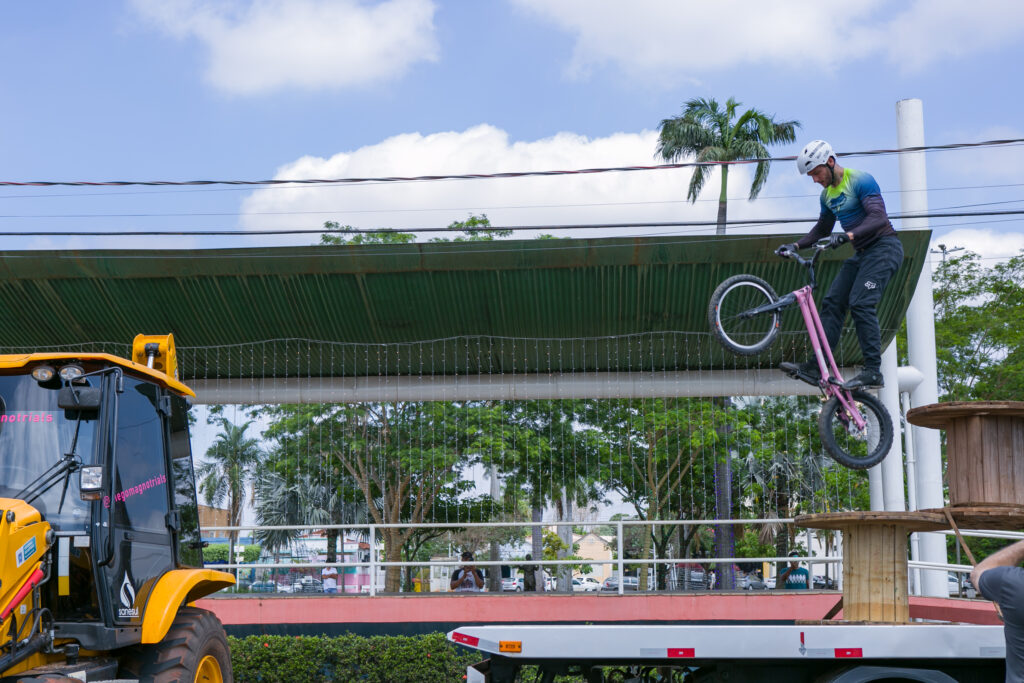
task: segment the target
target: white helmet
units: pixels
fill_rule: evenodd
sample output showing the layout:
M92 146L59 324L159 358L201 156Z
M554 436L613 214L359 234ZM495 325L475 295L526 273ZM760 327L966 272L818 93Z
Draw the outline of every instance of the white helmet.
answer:
M829 157L835 156L833 151L829 143L823 140L814 140L806 145L796 160L798 170L801 175L805 175L818 166L827 163Z

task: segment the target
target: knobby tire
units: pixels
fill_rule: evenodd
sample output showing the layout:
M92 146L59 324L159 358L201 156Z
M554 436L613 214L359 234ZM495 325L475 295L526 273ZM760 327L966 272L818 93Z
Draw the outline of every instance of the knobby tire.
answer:
M775 340L780 329L780 312L763 313L746 320L736 317L737 313L777 302L778 297L772 287L763 279L747 274L741 274L726 279L713 291L708 308L708 322L715 336L722 345L734 354L745 356L754 356L769 348Z
M837 395L830 397L823 406L819 416L819 431L823 447L834 460L850 469L867 469L881 462L889 452L894 438L893 424L888 411L882 403L872 395L861 391L852 391L851 396L867 422L867 432L863 438L842 432L845 428L839 416L846 412Z

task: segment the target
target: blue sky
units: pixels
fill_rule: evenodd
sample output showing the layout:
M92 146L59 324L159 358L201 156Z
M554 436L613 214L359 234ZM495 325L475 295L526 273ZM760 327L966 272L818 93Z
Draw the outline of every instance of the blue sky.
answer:
M0 57L7 66L0 95L0 180L164 180L374 176L563 169L652 163L658 123L693 97L734 98L774 115L803 122L799 140L826 138L840 152L896 146L896 101L913 96L923 101L927 142L934 144L1024 136L1019 68L1024 59L1024 4L1008 0L886 2L866 0L844 7L800 0L769 3L570 0L382 0L111 0L107 2L5 3L0 8ZM0 188L0 230L314 228L329 220L365 228L437 228L476 212L501 225L711 219L716 202L684 203L688 170L590 176L352 187L270 189ZM1024 201L1024 185L1018 184L1022 147L929 154L930 208L1002 202L979 209L1018 208ZM730 218L813 217L816 187L786 162L776 164L760 200L747 203L745 171L730 176ZM5 248L214 247L311 243L317 238L257 236L227 238L4 238ZM1024 248L1024 221L933 220L937 239L997 258ZM852 158L847 164L876 174L891 213L900 211L896 157ZM579 231L578 236L625 234L689 234L683 230ZM779 156L798 152L796 144L774 149ZM701 199L717 198L717 177Z

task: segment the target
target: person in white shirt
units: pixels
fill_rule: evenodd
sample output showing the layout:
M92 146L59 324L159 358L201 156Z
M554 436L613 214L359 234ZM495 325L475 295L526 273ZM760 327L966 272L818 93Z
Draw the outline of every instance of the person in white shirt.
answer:
M324 593L338 593L338 583L337 585L338 573L337 568L332 566L328 566L323 568L321 572L322 580L322 585Z

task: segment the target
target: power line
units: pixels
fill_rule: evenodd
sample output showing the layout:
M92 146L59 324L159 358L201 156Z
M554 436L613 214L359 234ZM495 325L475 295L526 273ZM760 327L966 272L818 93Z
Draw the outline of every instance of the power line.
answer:
M456 174L412 176L359 177L328 179L277 179L253 181L246 180L134 181L0 181L0 186L31 187L162 186L197 186L220 185L250 186L350 184L408 182L426 182L448 180L468 180L594 174L612 172L628 172L701 167L746 165L776 161L793 161L796 156L787 156L724 161L698 161L651 165L589 168L585 169ZM879 156L904 153L942 151L1023 144L1024 138L967 143L956 143L899 148L870 150L857 152L837 153L837 157Z
M693 201L673 199L640 201L566 203L447 207L395 208L381 209L349 209L285 211L177 212L47 214L0 214L0 219L76 219L99 218L159 218L268 216L333 215L380 213L416 213L442 211L532 210L543 209L642 206L720 202L719 198L706 198ZM886 190L885 195L900 194L914 192L934 192L982 189L1003 189L1013 187L1024 187L1024 183L930 188L926 190ZM1024 202L1024 199L1018 199L938 207L942 209L967 208ZM810 199L819 197L819 193L807 194L771 195L758 196L757 201L780 199ZM747 201L748 196L728 198L732 202ZM33 194L32 198L42 198Z
M347 228L339 230L322 228L308 228L228 230L144 230L80 231L0 231L0 236L77 236L81 237L132 236L234 236L257 235L335 234L398 234L421 233L452 233L458 231L448 227L408 228L403 229L387 228ZM717 220L693 221L639 222L550 225L525 225L474 227L471 232L522 231L559 231L568 230L681 227L709 227L721 225ZM1014 210L960 212L941 211L920 213L890 214L890 220L1006 216L1024 216L1024 209ZM725 226L757 226L779 224L810 223L816 221L816 218L745 219L725 221Z

